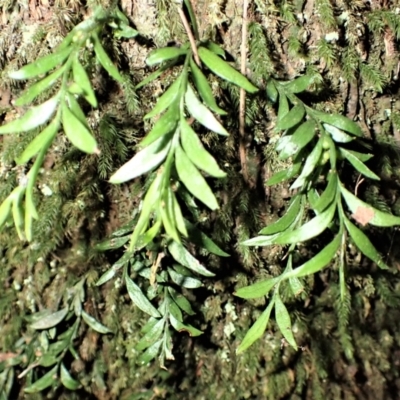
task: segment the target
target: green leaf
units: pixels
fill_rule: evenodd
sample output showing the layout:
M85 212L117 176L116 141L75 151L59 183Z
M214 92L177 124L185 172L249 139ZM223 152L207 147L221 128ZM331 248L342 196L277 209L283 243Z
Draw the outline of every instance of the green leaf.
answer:
M323 139L321 137L314 148L309 154L304 164L303 170L297 179L293 183L290 188L292 190L300 187L304 184L306 180L314 171L321 158L322 153L323 149L322 143Z
M44 316L30 325L33 329L39 330L48 329L53 327L59 324L65 318L68 313L69 307L66 307L58 311Z
M51 118L55 111L57 107L59 101L57 96L51 98L45 102L37 106L30 108L23 116L4 125L0 127L0 134L16 133L25 132L29 131L43 124Z
M188 276L183 275L169 268L168 267L168 272L170 276L172 281L176 284L181 287L184 287L190 289L194 289L198 288L202 286L202 282L198 279Z
M379 176L378 176L373 172L359 159L353 154L345 149L343 148L339 148L339 150L342 156L346 158L353 166L353 167L363 175L369 178L377 180L380 180Z
M284 85L284 90L294 94L304 92L314 81L314 76L310 75L305 75L291 81L287 84Z
M273 243L278 244L292 244L306 241L321 234L328 226L332 220L334 216L336 208L336 202L333 202L328 208L317 216L312 219L308 222L300 227L292 231L282 233L277 235L276 239L273 240Z
M350 153L361 161L363 162L367 162L369 160L373 157L373 154L367 153L362 153L347 149L346 151Z
M76 390L80 387L80 383L72 377L67 369L63 363L61 363L60 372L60 378L61 382L67 389L72 390Z
M187 90L185 96L186 107L192 116L199 122L204 126L212 131L224 136L228 136L229 134L212 113L212 112L201 103L195 94L191 86L192 85L187 85Z
M160 314L143 293L139 287L132 280L128 275L125 276L126 284L128 293L130 297L134 304L144 312L155 318L160 318L161 316Z
M277 238L282 234L280 233L275 233L277 234L259 236L252 238L242 242L241 245L248 246L267 246L275 243L276 238Z
M184 150L186 154L195 165L196 166L206 172L210 175L217 178L222 178L226 176L226 173L220 169L216 161L207 150L206 151L198 136L189 125L184 118L181 118L180 124L181 128L181 143Z
M296 195L291 202L285 214L279 219L270 225L262 229L259 233L263 235L271 235L276 233L285 231L295 220L299 213L302 202L302 195Z
M362 131L358 124L346 117L342 115L338 114L330 114L312 109L310 113L313 117L318 119L326 123L334 126L347 132L359 137L363 137Z
M206 43L206 47L215 54L222 57L224 59L226 59L226 55L224 49L215 43L210 41L207 41Z
M305 111L304 107L300 102L299 104L294 106L287 114L280 119L275 128L276 131L288 129L295 126L296 125L303 119L305 115Z
M144 116L144 120L145 119L151 118L161 113L171 105L177 97L179 93L180 87L182 80L182 73L169 87L163 94L161 97L159 97L156 104L151 111ZM175 118L176 121L179 118Z
M45 91L45 90L50 88L58 79L64 72L66 68L66 64L51 74L32 85L25 90L18 98L15 102L15 105L19 107L27 105L33 101L37 96Z
M259 89L251 83L248 79L239 72L232 67L225 61L219 57L214 53L208 49L204 47L199 47L198 51L201 61L215 74L223 79L236 85L242 88L251 93L256 93Z
M58 51L40 58L32 63L27 65L23 67L17 71L13 71L8 74L11 79L20 80L24 80L32 78L45 73L49 71L55 67L60 64L66 59L73 49L72 47L68 47Z
M65 103L63 103L62 108L62 119L64 131L66 135L72 144L80 150L86 153L91 154L98 154L101 152L98 148L97 143L95 139L87 128L69 109Z
M97 34L92 35L96 57L100 63L103 67L109 74L112 77L118 82L123 83L123 78L105 51L101 43Z
M37 393L53 385L54 385L57 380L58 369L58 365L57 365L44 375L44 376L27 387L24 390L25 393Z
M243 340L237 350L238 355L243 352L253 344L257 340L263 335L265 331L268 324L271 312L274 305L274 300L272 300L264 311L261 315L251 327L246 334Z
M365 210L369 212L373 215L371 219L368 223L375 226L386 227L400 225L400 217L391 214L385 213L379 210L374 208L368 204L362 201L355 196L350 192L340 183L340 189L343 196L349 208L353 214L356 214L358 209L361 208L362 211Z
M277 143L276 151L279 152L279 160L285 160L290 157L294 155L300 150L299 146L292 141L292 136L291 132L289 132L291 129L287 132L287 135L281 137Z
M2 203L0 206L0 228L3 226L8 219L10 214L13 200L12 197L7 197Z
M93 317L88 314L83 310L82 309L81 315L84 321L94 330L102 334L113 333L111 330L102 324Z
M223 257L229 257L230 255L222 250L220 247L215 244L211 238L210 238L187 220L185 220L185 223L191 242L207 250L211 253Z
M218 208L218 204L214 194L211 190L204 178L179 145L177 145L175 152L175 163L177 172L180 180L193 195L200 200L212 210L216 210Z
M94 107L97 107L98 103L89 78L84 67L80 63L77 57L74 60L72 65L74 81L80 86L84 93L84 97L88 102L88 103Z
M155 320L156 323L150 328L140 340L135 347L136 350L141 351L142 351L153 345L159 339L162 334L164 330L165 320L163 319L158 319L160 320Z
M188 236L188 233L186 227L185 221L183 217L182 211L174 192L170 189L170 198L172 201L172 209L171 213L174 217L176 225L177 228L180 233L186 237Z
M74 115L81 123L83 125L87 128L86 129L90 131L90 128L87 121L86 116L78 102L75 97L75 96L70 93L67 93L66 97L68 104L70 110Z
M161 164L167 156L171 146L171 136L163 136L139 152L130 160L117 170L112 176L109 181L114 184L126 182L150 171Z
M282 301L280 297L278 291L275 296L275 318L278 326L282 334L289 344L296 350L298 348L295 340L293 334L292 330L291 319L286 307Z
M292 143L293 143L298 146L299 150L305 147L316 135L316 131L317 131L315 120L311 119L310 119L301 124L295 131L292 136Z
M273 176L266 181L266 185L269 186L275 185L284 181L288 180L292 178L300 172L302 164L301 161L298 161L293 163L289 169L279 171L273 174Z
M147 192L143 201L141 213L134 230L132 234L129 250L131 252L133 252L140 236L144 233L144 231L149 223L150 215L152 211L156 205L156 203L160 201L160 196L161 184L163 180L163 173L157 173L156 177L150 186Z
M200 69L193 60L191 57L190 62L190 66L192 74L193 81L199 94L204 102L211 110L220 115L227 115L226 111L222 110L217 104L215 99L210 85L207 79L204 75Z
M12 205L12 213L14 221L14 224L17 231L18 236L20 240L24 240L25 239L22 230L23 232L24 220L24 211L20 201L20 198L15 198Z
M176 226L176 221L174 213L174 206L171 187L169 185L164 192L163 198L159 205L159 210L165 230L168 236L174 240L180 243L181 242Z
M126 243L127 243L131 236L130 234L125 236L119 237L114 237L105 241L102 242L95 245L95 249L99 251L103 251L113 249L117 249L121 247Z
M124 24L120 24L119 27L119 29L115 31L114 32L115 37L120 38L132 38L137 36L138 34L139 36L139 32L128 25Z
M187 54L189 48L185 47L163 47L165 48L156 49L152 51L145 61L148 66L153 66L162 62L177 58L180 56Z
M382 269L387 269L389 268L384 262L381 255L378 252L367 236L356 226L352 223L346 218L344 218L345 225L353 241L359 250L367 257L373 261Z
M160 339L152 345L139 357L138 362L138 363L142 365L147 364L157 356L163 343L163 339Z
M273 79L269 79L267 84L266 87L266 93L268 98L275 104L278 99L279 94Z
M184 324L176 318L171 314L170 313L169 319L171 324L174 328L176 330L179 332L183 331L188 333L190 337L195 337L201 335L203 332L199 330L188 324Z
M179 116L179 112L176 107L172 107L159 118L151 130L140 143L140 147L143 148L149 145L154 142L161 137L166 135L176 130L177 123Z
M260 281L248 286L239 289L235 291L234 295L245 299L250 299L262 297L267 295L272 288L280 281L280 277L275 277L277 278L272 278Z
M209 277L215 276L215 274L209 271L202 265L201 265L199 261L189 253L183 245L174 241L169 244L168 249L173 258L179 263L189 269L199 274L204 276Z
M284 274L283 278L286 279L297 278L313 274L321 270L332 261L336 254L338 250L341 243L342 233L339 233L331 242L316 255L305 263L297 268Z
M279 95L279 103L277 119L277 123L279 124L282 120L288 114L289 110L289 105L287 97L278 87Z
M336 127L329 124L323 124L323 125L325 129L331 136L334 141L340 143L348 143L354 140L355 138L347 134L340 129Z
M16 159L16 163L20 165L24 164L29 161L29 160L40 152L44 147L48 148L50 144L54 139L59 129L60 124L59 118L55 118L44 130L33 139L25 149L20 157Z
M338 178L337 173L338 172L334 171L329 173L328 178L328 184L325 190L317 201L314 207L313 207L316 212L319 213L325 210L334 200L336 196L338 185Z
M180 309L187 313L189 315L195 315L195 313L192 308L190 302L181 294L171 287L168 287L168 290L174 302L178 305Z

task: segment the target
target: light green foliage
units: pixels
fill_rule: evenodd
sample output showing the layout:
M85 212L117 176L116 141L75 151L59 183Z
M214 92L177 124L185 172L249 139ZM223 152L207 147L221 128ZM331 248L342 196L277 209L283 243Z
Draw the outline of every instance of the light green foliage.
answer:
M302 1L256 2L249 5L248 78L237 71L231 57L217 41L232 34L239 48L239 31L229 32L230 23L240 17L236 3L225 1L184 2L154 1L154 32L140 34L131 26L131 20L115 6L97 7L89 1L87 17L80 23L75 14L83 4L58 2L54 7L63 14L65 37L48 46L43 25L33 32L31 44L40 43L37 53L9 48L18 61L9 64L3 50L9 31L0 33L0 60L6 84L16 93L17 118L7 114L0 131L3 136L0 195L0 262L7 264L0 269L0 325L0 398L9 400L21 385L21 395L74 398L91 394L95 398L210 398L323 399L350 398L355 392L354 366L371 391L399 378L391 366L391 356L398 340L398 284L391 271L392 259L380 255L374 234L377 230L389 242L397 239L389 228L400 225L400 219L381 190L380 180L399 172L392 140L385 143L394 152L374 162L375 150L365 138L365 126L345 116L345 107L328 88L351 97L351 86L360 83L359 91L384 94L394 72L389 61L383 69L379 41L389 30L399 39L399 20L393 11L373 10L364 18L359 12L363 3L315 0L313 10ZM241 90L247 91L245 106L246 155L255 190L245 185L238 163L238 111ZM361 40L363 23L367 23L374 39L370 57L365 60ZM400 127L398 110L386 108L385 132ZM178 11L182 6L195 41L191 44ZM21 7L11 2L0 6L3 10ZM0 111L9 114L11 105ZM260 152L267 156L265 167Z

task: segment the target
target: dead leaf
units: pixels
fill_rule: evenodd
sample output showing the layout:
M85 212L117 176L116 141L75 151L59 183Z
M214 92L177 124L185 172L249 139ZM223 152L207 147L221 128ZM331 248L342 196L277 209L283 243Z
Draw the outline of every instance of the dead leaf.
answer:
M356 211L352 216L355 220L363 226L367 225L374 217L375 215L374 210L368 207L360 206L359 206Z

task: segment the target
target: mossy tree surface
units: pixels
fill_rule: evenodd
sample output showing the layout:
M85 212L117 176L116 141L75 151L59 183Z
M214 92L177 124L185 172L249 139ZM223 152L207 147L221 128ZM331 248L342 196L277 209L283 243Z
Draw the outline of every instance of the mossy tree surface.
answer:
M182 214L217 244L216 254L183 237L182 243L214 276L195 278L185 287L174 283L165 296L182 295L189 299L183 332L164 330L166 347L163 356L143 366L143 328L148 322L149 304L136 307L132 302L137 284L157 309L161 302L154 288L167 276L154 277L170 267L172 247L162 255L151 246L134 253L130 268L120 268L102 285L95 284L128 251L118 241L134 228L156 174L144 175L117 186L107 180L135 154L137 147L157 120L144 117L181 72L181 64L172 67L143 87L135 87L156 69L145 65L151 50L168 46L178 48L189 41L180 14L181 3L164 0L121 1L118 5L139 35L131 39L115 33L115 27L105 24L98 36L122 76L117 83L95 58L92 43L84 44L79 54L96 94L98 107L83 101L81 105L100 154L86 154L71 146L64 134L56 137L43 160L34 189L38 218L33 222L31 242L22 241L10 218L0 232L0 399L30 398L159 399L395 399L400 388L398 366L400 346L400 304L396 229L367 225L354 210L353 219L384 257L373 262L362 254L349 236L340 248L346 263L334 262L318 273L300 278L300 292L283 283L279 295L289 312L297 350L292 347L273 312L265 333L244 352L236 353L241 342L272 299L265 296L246 301L234 295L248 284L282 276L289 262L298 267L314 257L331 242L339 222L332 223L322 234L293 248L278 242L268 246L250 247L242 244L284 215L296 191L289 188L296 178L270 186L265 183L278 171L290 168L292 160L275 152L283 131L277 129L280 105L273 102L270 81L280 90L300 76L309 77L305 89L293 94L304 107L354 120L363 133L358 150L374 154L366 174L377 174L381 180L364 179L350 163L340 173L341 182L366 203L387 214L400 215L398 182L400 159L396 144L400 137L399 65L400 1L282 0L249 0L246 77L261 90L246 97L245 138L239 132L240 89L203 68L219 107L229 113L218 117L230 136L219 136L195 122L196 133L227 175L224 179L207 179L220 207L214 212L201 204L182 201ZM26 113L31 105L15 106L15 101L31 82L11 79L9 73L50 53L77 24L91 17L100 3L93 1L18 2L0 1L0 116L2 125ZM239 70L244 0L192 0L200 39L216 43L226 52L227 60ZM40 130L1 136L0 199L2 203L25 178L32 164L17 165L15 161ZM51 345L61 343L71 337L54 374L51 359L42 360ZM51 387L36 391L34 384L49 372L57 377ZM60 89L56 86L36 99L38 105ZM244 147L247 174L239 159ZM141 273L138 265L147 266L152 276ZM323 178L314 180L318 190L325 182ZM117 5L100 2L106 11Z

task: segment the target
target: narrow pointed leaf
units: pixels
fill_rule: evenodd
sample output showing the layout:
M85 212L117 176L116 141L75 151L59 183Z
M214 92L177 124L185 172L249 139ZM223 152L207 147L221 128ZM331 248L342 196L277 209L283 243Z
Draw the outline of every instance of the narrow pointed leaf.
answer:
M88 314L83 310L82 309L81 315L83 319L91 328L99 333L103 334L112 333L112 331L108 328L102 324L96 319Z
M248 348L256 341L261 338L265 331L267 327L270 317L271 312L274 305L274 301L272 300L264 311L261 315L251 327L246 334L243 340L237 350L238 355L243 352Z
M330 172L328 178L328 184L325 190L322 194L320 198L317 200L315 205L313 208L319 213L325 210L332 202L335 199L337 191L338 185L338 178L337 173L335 170L334 172Z
M210 175L217 178L222 178L226 176L226 173L220 169L216 161L206 149L205 149L198 136L186 121L186 120L182 118L180 123L181 127L181 143L184 150L186 154L195 165L199 168L206 172Z
M84 67L79 62L78 58L75 58L72 65L74 81L80 86L84 93L84 96L88 103L94 107L97 107L97 100L89 78L87 73Z
M311 75L305 75L291 81L286 85L284 87L285 90L291 93L300 93L308 89L308 88L314 81L314 77Z
M176 168L179 178L185 186L194 196L200 200L212 210L218 209L218 204L214 194L211 190L204 178L198 170L187 156L179 145L178 145L175 152L175 162Z
M214 241L205 234L195 226L189 222L190 221L185 220L185 224L190 238L190 241L199 246L207 250L211 253L223 257L229 257L229 254L223 251L220 247L216 245Z
M80 387L80 383L72 377L67 369L63 363L61 363L60 372L60 378L61 382L67 389L72 390L76 390Z
M291 271L284 274L284 278L287 279L297 277L297 278L313 274L321 270L331 262L334 258L338 250L341 243L342 235L340 232L332 241L332 242L322 249L319 253L302 265L296 268Z
M186 54L189 48L185 47L166 47L162 48L153 50L147 58L145 63L149 66L153 66L162 62L177 58L178 57Z
M65 65L51 74L39 81L27 88L18 98L15 102L15 105L19 107L26 105L30 103L40 94L51 87L65 71Z
M385 227L400 225L400 217L391 214L385 213L379 210L372 207L368 204L359 199L346 189L344 187L341 183L340 185L340 189L343 196L349 208L353 214L356 214L359 207L371 213L372 217L368 222L372 225L376 226Z
M159 340L164 330L164 327L165 323L164 319L154 321L156 322L145 334L140 340L135 347L136 350L141 351L142 351L153 345L153 344Z
M325 129L331 136L334 141L340 143L348 143L354 140L355 139L354 137L347 134L340 129L336 127L329 124L323 124L323 125Z
M51 328L57 325L65 318L68 313L69 308L67 307L66 307L58 311L45 316L31 324L31 328L38 330L47 329Z
M195 337L200 335L204 333L203 332L199 330L188 324L184 324L176 318L171 314L170 315L169 319L171 324L174 328L176 330L179 332L187 332L191 337Z
M384 262L381 255L378 252L367 236L356 226L352 223L346 218L344 220L347 229L353 241L359 250L367 257L373 261L382 269L387 269L389 268Z
M37 393L46 389L51 386L55 384L57 380L58 366L57 364L55 367L54 367L42 377L24 389L25 394L26 393Z
M21 155L16 161L19 165L25 164L29 160L40 152L44 147L48 147L53 140L57 133L60 126L60 122L58 118L55 118L44 130L33 139L25 149Z
M281 233L274 241L275 244L292 244L306 241L321 234L328 226L332 220L334 216L336 208L336 203L332 203L327 209L317 216L312 219L308 222L300 227L292 231Z
M71 46L53 53L40 58L32 63L25 66L18 70L9 73L9 77L16 80L24 80L32 78L45 73L49 71L64 61L72 51Z
M100 152L97 146L97 142L85 125L74 115L64 103L62 107L62 119L64 131L66 135L72 144L80 150L86 153L91 154L95 153L97 154Z
M245 299L250 299L262 297L267 295L270 291L279 281L280 277L272 278L260 281L248 286L239 289L235 291L234 295Z
M276 87L273 79L269 79L267 84L266 87L266 93L268 98L275 104L278 99L279 93Z
M53 97L40 105L30 108L23 116L4 125L0 127L0 134L16 133L25 132L29 131L43 124L51 118L55 111L57 107L58 103L58 97Z
M227 113L218 106L215 99L210 85L207 79L204 75L200 69L193 60L191 57L190 62L190 68L192 73L193 81L199 94L204 102L211 110L220 115L226 115Z
M11 211L13 199L9 196L1 203L0 208L0 228L3 226L9 217Z
M160 339L160 340L156 342L151 346L139 357L138 362L138 363L142 365L147 364L157 356L163 343L163 339Z
M292 330L291 319L286 307L280 297L278 293L275 298L275 318L278 326L282 334L289 344L296 350L298 348L295 340L293 334Z
M126 284L128 293L130 297L134 304L144 312L155 318L160 318L161 316L160 314L143 293L139 287L132 280L128 275L125 276Z
M168 270L168 274L170 275L172 281L176 284L181 287L184 287L190 289L194 289L198 288L202 286L202 282L198 279L182 275L173 270L169 268Z
M283 217L282 217L275 222L262 229L259 234L266 235L271 235L276 233L285 231L294 221L299 213L302 201L302 195L297 195L291 203Z
M305 147L316 135L316 131L317 129L315 120L311 119L306 121L297 128L293 134L292 138L292 142L297 145L299 149L301 149Z
M347 132L359 137L363 137L362 131L358 124L346 117L342 115L338 114L330 114L316 110L312 110L312 115L316 118L326 123L334 126Z
M258 90L247 78L235 69L225 61L219 57L214 53L208 49L204 47L199 47L198 51L201 61L215 74L223 79L236 85L242 88L251 93L256 93Z
M173 241L168 247L169 252L176 261L185 267L199 274L204 276L209 277L215 276L215 274L206 269L198 260L189 253L183 245Z
M276 131L288 129L298 124L304 118L305 114L305 110L303 104L299 104L295 106L283 117L279 121L275 128Z
M339 150L343 157L344 157L352 164L354 168L360 172L363 175L369 178L377 180L380 180L379 176L378 176L373 172L359 159L356 156L345 149L344 148L340 148L340 150Z
M156 104L151 111L144 116L144 119L148 119L156 116L161 113L171 105L177 97L179 93L180 86L182 81L182 73L169 87L163 94L161 97L159 97Z
M298 178L294 181L290 188L292 190L300 187L304 184L306 180L312 173L319 162L320 161L323 149L322 142L321 138L316 145L307 158L302 171Z
M188 84L187 89L185 96L186 106L192 116L199 122L204 126L212 131L224 136L228 136L229 134L221 124L215 117L210 110L201 103L195 94L191 86Z
M116 67L104 49L97 35L97 34L93 35L92 34L94 44L94 48L96 56L96 57L100 63L103 67L109 74L112 77L118 82L122 83L123 79L121 75Z
M174 131L175 131L179 117L179 113L176 107L171 106L157 121L151 130L141 142L139 147L143 148L151 144L163 136Z
M171 138L169 137L163 136L139 152L130 160L114 173L110 179L110 183L122 183L131 180L150 171L161 164L168 154L171 144Z
M171 296L171 297L174 301L179 307L180 309L189 315L195 315L195 313L192 308L190 303L183 295L179 293L174 289L170 287L169 286L168 290Z
M284 118L285 118L289 111L289 105L287 97L281 90L277 90L279 91L279 103L277 119L277 123L279 124L282 120Z

